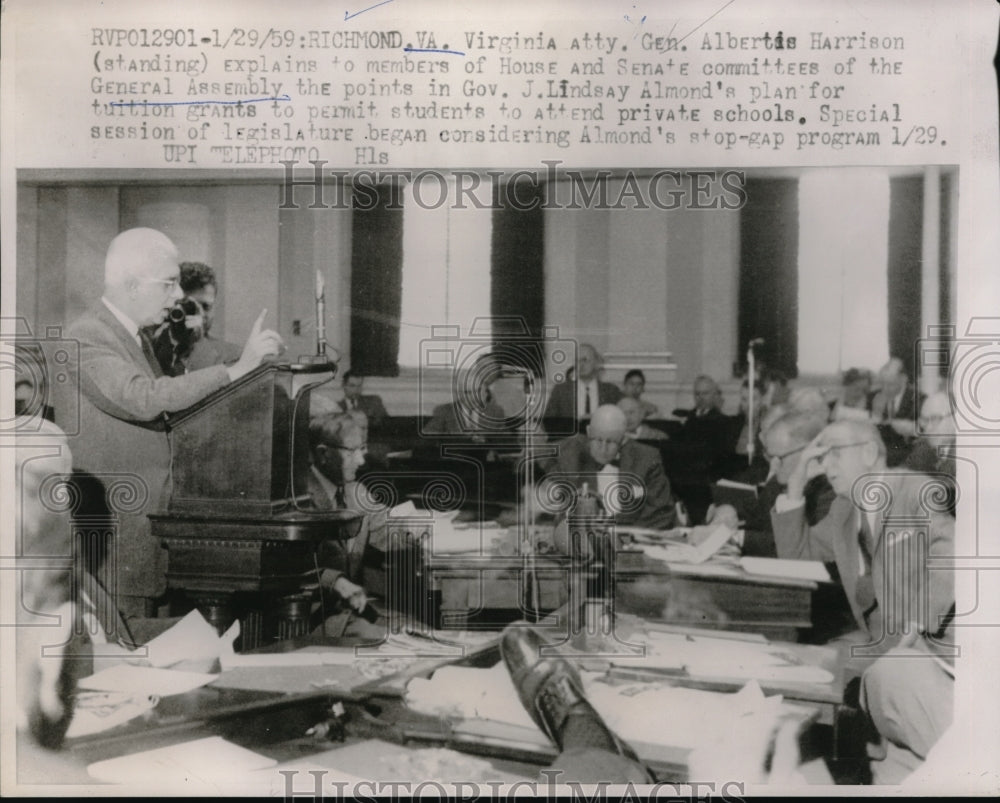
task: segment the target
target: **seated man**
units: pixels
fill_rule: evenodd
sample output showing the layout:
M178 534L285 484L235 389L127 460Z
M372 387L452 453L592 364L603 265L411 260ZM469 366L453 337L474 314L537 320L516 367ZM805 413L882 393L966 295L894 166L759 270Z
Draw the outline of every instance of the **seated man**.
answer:
M381 639L385 634L385 629L361 618L364 613L372 619L365 590L360 584L366 576L376 578L387 544L387 511L372 499L362 484L356 481L357 470L364 464L366 447L361 430L352 414L338 414L314 418L309 425L313 460L308 485L313 504L319 509L347 509L364 513L359 532L347 541L330 540L323 543L319 549L320 583L324 596L332 605L327 609L323 632L327 635Z
M82 552L88 546L81 540L73 543L74 527L64 503L83 503L81 487L71 471L72 459L65 433L53 423L43 419L17 437L15 453L15 529L19 563L27 557L26 567L19 566L21 597L15 611L18 718L17 729L44 747L58 747L71 720L76 680L120 662L145 663L144 655L132 655L136 646L170 627L177 619L131 620L135 630L130 630L108 593L87 570L93 556ZM73 556L73 566L65 565L66 556Z
M655 449L626 438L626 416L616 405L602 405L592 416L586 435L576 435L559 442L556 466L544 479L543 483L567 482L580 491L584 484L602 500L605 510L618 524L663 529L674 527L676 513L670 488L659 454Z
M871 378L870 373L857 368L851 368L844 372L842 380L842 397L833 404L831 420L870 420L871 414L870 408Z
M919 405L918 394L913 386L900 358L894 356L879 371L880 390L873 397L871 406L872 420L877 424L886 424L903 436L912 436L914 432L914 423Z
M623 382L623 398L628 397L638 401L643 412L643 419L650 418L656 418L659 414L659 410L656 405L641 398L645 388L646 379L644 373L639 369L631 369L625 374Z
M364 377L348 369L342 376L344 398L338 404L341 411L346 412L357 410L365 414L372 432L376 431L381 427L388 415L380 396L372 394L363 394Z
M878 743L870 746L872 782L876 784L899 784L921 765L928 754L952 723L954 712L954 667L946 660L935 654L932 645L914 629L906 642L895 647L864 672L861 680L860 701L879 737Z
M770 464L770 472L765 483L759 486L756 502L742 513L745 521L744 539L741 545L743 554L767 557L792 557L779 553L775 543L770 514L777 497L786 490L789 477L798 467L802 453L823 428L823 424L814 416L802 413L790 412L778 418L763 433L764 456ZM816 473L808 479L804 491L806 519L811 526L826 516L835 495L824 474L816 467ZM835 557L830 553L824 559L832 561Z
M643 423L646 414L641 402L632 396L624 396L618 402L618 406L626 415L626 437L633 440L667 440L668 436L663 431Z
M475 442L487 442L491 436L510 431L513 423L493 396L491 386L500 367L487 355L477 360L472 366L463 368L455 375L453 391L454 401L435 407L431 418L423 428L424 434L446 436L465 435Z
M844 421L829 424L802 452L798 464L789 476L786 493L777 497L772 519L778 554L789 558L826 560L832 554L858 629L853 639L852 662L855 669L866 667L875 657L884 654L914 630L931 638L940 638L954 602L954 571L929 567L927 557L950 557L954 550L954 518L923 505L936 480L907 470L887 470L884 444L872 423ZM810 527L805 512L805 488L810 467L817 462L837 494L825 518ZM926 527L913 527L914 520L926 522ZM907 525L896 532L894 520Z
M914 471L935 475L947 475L949 488L947 505L951 514L955 513L956 490L955 486L956 466L953 450L955 442L955 423L948 394L944 392L938 392L929 395L924 401L918 421L919 436L914 442L903 463L904 467Z

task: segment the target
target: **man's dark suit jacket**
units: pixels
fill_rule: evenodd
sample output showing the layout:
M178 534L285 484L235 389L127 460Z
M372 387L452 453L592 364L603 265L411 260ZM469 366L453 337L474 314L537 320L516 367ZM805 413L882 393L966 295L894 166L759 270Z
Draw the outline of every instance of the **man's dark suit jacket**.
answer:
M65 336L80 343L80 365L68 364L69 381L54 384L56 423L68 433L74 466L97 476L107 488L110 505L120 518L114 544L115 560L106 562L106 566L116 565L117 577L99 577L111 594L155 598L165 591L165 552L151 534L147 514L160 511L169 493L170 445L161 415L182 410L229 383L226 367L220 365L176 377L158 377L141 348L104 304L100 302L68 328ZM79 420L70 420L75 407L68 394L78 395ZM137 492L135 499L129 499L129 486Z
M917 415L918 409L924 398L911 383L907 387L902 396L899 407L892 415L891 419L904 419L914 421ZM888 406L889 400L883 392L878 391L872 399L871 408L876 423L889 421Z
M378 429L385 421L388 415L380 396L376 395L368 395L362 394L357 401L357 409L364 413L368 420L370 430ZM342 412L346 412L350 410L346 397L337 403L339 408Z
M584 416L584 410L577 410L578 381L571 380L555 385L550 391L543 418L550 419L567 419L580 418ZM615 404L620 400L622 393L616 385L598 380L598 405Z
M614 517L617 524L663 529L672 528L675 523L676 513L668 479L665 474L659 454L654 448L629 440L622 445L619 454L619 482L629 483L641 489L641 501L637 499L636 509L620 513ZM563 477L580 490L585 481L592 492L598 493L597 473L603 468L591 457L588 438L584 435L576 435L563 440L558 445L559 451L556 466L547 476L555 478Z
M470 430L465 416L459 413L456 401L436 406L430 419L424 427L424 433L431 435L471 435L476 434ZM490 432L502 431L503 423L506 419L506 415L502 407L495 401L491 399L486 405L482 414L492 425L484 427L484 431Z
M928 565L927 556L949 558L954 554L954 519L946 513L927 505L934 496L926 493L931 477L903 470L888 470L874 478L881 486L871 502L885 502L875 513L870 572L860 576L860 554L858 538L858 511L850 499L838 495L825 518L810 528L803 507L773 514L772 521L779 555L786 558L829 561L831 553L857 625L869 633L876 645L876 651L882 653L894 646L913 624L919 632L934 634L942 629L955 603L955 571L947 566L939 568Z

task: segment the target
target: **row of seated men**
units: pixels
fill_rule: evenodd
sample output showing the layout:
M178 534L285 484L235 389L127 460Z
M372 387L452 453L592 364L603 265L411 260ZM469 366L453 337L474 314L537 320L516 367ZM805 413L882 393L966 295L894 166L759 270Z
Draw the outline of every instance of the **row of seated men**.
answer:
M166 376L144 327L159 325L182 295L177 249L161 232L135 228L118 235L108 248L103 299L66 332L80 343L81 359L71 382L59 387L80 395L78 430L64 417L75 468L100 476L127 473L141 478L148 496L145 504L121 513L116 539L117 583L113 604L127 625L157 612L165 591L164 552L150 533L147 513L162 510L169 484L169 443L162 414L183 410L282 351L281 336L263 328L262 314L236 361ZM879 522L859 517L849 495L853 481L866 472L888 476L892 515L917 513L922 476L887 470L884 444L871 423L842 420L822 427L799 451L799 467L787 476L785 493L774 502L772 521L776 551L795 550L800 557L817 555L836 564L855 617L861 642L877 644L877 652L906 648L917 654L939 645L946 612L953 606L953 579L949 573L932 572L901 559L898 543L888 544ZM633 489L620 506L611 497L605 507L619 519L661 528L673 525L677 510L659 452L627 435L627 412L616 406L590 395L592 372L578 364L576 389L585 388L592 413L584 431L560 441L548 476L571 475L573 483L586 479L597 494L623 482ZM933 729L917 721L910 710L929 688L950 684L950 676L941 661L880 661L865 669L862 695L878 731L907 757L918 761L951 714L936 718ZM364 463L366 434L358 416L346 413L314 424L313 495L320 506L350 506L352 474ZM370 517L359 541L348 545L347 554L330 556L322 584L339 597L340 612L365 611L367 597L357 570L371 550L379 551L379 522ZM812 526L806 512L806 477L821 470L837 496L824 517L814 511ZM954 521L945 513L931 519L929 553L946 555L952 548ZM902 586L931 600L929 605L894 597L905 590L879 581L902 567L912 574ZM377 513L355 484L353 498L373 518ZM54 405L57 422L73 406L56 396ZM777 466L792 456L775 445L771 463ZM950 713L950 695L934 692L933 699ZM901 647L904 636L914 643Z

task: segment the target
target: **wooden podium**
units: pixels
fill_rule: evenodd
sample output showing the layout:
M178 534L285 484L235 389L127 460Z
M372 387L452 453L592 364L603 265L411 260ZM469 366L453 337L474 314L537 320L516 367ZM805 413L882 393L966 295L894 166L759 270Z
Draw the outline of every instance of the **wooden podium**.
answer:
M337 367L325 361L315 364L266 364L170 419L172 487L165 514L150 515L153 536L160 538L168 553L167 586L184 592L220 632L236 618L241 620L243 650L272 641L308 633L313 591L317 583L315 554L320 541L351 538L361 526L358 512L315 510L306 489L310 463L308 434L310 389L334 378Z

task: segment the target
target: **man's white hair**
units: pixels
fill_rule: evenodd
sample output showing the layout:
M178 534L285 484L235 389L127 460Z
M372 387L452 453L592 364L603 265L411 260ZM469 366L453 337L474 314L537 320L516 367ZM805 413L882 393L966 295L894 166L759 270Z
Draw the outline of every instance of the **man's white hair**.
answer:
M105 286L110 287L121 287L130 280L149 276L153 267L166 261L179 266L179 254L173 242L162 232L149 228L133 228L120 233L110 242L105 261Z

